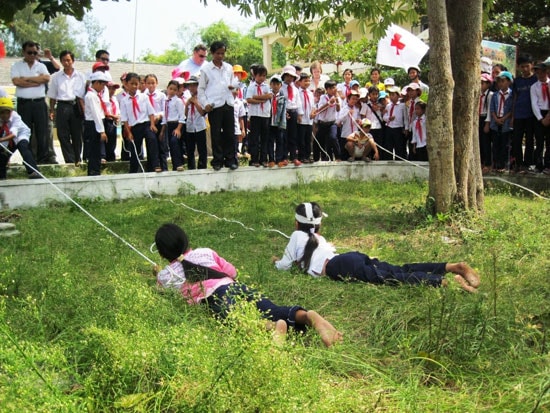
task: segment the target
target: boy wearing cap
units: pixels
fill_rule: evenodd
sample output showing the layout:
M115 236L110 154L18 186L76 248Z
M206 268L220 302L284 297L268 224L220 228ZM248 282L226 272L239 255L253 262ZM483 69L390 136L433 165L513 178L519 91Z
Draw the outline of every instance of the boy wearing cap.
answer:
M393 86L386 90L389 92L390 99L390 103L386 106L383 118L386 124L386 131L385 140L386 148L389 152L388 160L393 160L393 156L392 152L395 150L396 160L401 160L406 158L406 137L404 133L406 122L406 108L404 104L399 101L400 91L399 87Z
M358 126L360 119L360 109L357 107L359 99L359 93L352 89L346 99L346 104L341 109L337 117L337 124L340 129L340 133L339 144L341 148L345 148L348 141L348 137L358 130ZM342 160L348 159L346 151L342 151Z
M352 162L356 159L361 159L368 163L370 154L372 151L374 160L379 160L379 155L377 147L370 132L371 122L367 119L363 119L361 122L361 128L358 128L346 137L345 149L349 155L348 161Z
M91 83L90 87L84 98L85 109L84 116L84 133L85 139L88 143L88 176L100 175L101 163L101 144L108 141L105 131L105 127L104 123L105 113L103 109L100 94L102 93L110 79L105 73L98 71L91 74L89 79Z
M421 92L422 93L429 93L429 86L421 81L420 78L421 72L418 66L412 66L407 69L407 73L411 83L416 83L420 86Z
M190 170L196 169L197 166L195 158L195 148L197 149L198 155L198 169L207 169L207 153L206 130L207 127L205 117L206 113L198 99L198 86L199 82L196 76L192 76L184 83L191 95L186 101L185 105L186 131L185 135L187 156L188 168Z
M490 112L489 108L493 93L490 89L493 82L492 77L487 73L483 73L481 76L481 87L480 98L478 107L479 121L479 135L480 157L482 169L482 173L485 174L491 170L492 164L492 148L490 129Z
M246 100L249 106L250 128L248 143L248 150L251 156L250 162L250 166L259 167L261 163L266 168L268 162L267 155L268 149L269 123L271 112L271 102L272 94L269 87L265 82L267 74L267 68L262 65L258 65L254 72L254 80L249 84L246 94Z
M18 149L24 161L24 165L30 179L42 178L38 172L38 167L34 159L29 146L29 141L31 132L29 127L23 122L20 115L14 111L13 103L11 98L6 96L0 98L0 122L1 126L0 133L0 180L7 180L7 165L11 156Z
M540 63L535 66L535 71L538 81L531 86L530 91L532 110L536 119L535 126L535 132L536 148L534 154L534 160L536 163L536 170L545 174L550 175L550 115L549 111L550 107L550 80L548 76L548 66L544 63ZM544 145L546 145L546 151L544 151Z
M281 77L283 82L282 90L287 100L286 103L287 116L286 139L287 148L289 155L289 159L295 166L299 166L302 164L298 157L298 146L297 135L298 123L302 121L303 111L301 97L298 89L294 83L300 77L296 74L296 70L293 65L288 65L283 68L283 72Z
M502 173L505 171L506 165L509 160L509 155L508 151L510 146L512 131L510 123L512 118L512 103L510 86L513 81L512 74L506 71L502 71L497 77L497 85L498 91L494 93L491 101L490 110L491 118L490 123L493 145L493 160L496 171Z

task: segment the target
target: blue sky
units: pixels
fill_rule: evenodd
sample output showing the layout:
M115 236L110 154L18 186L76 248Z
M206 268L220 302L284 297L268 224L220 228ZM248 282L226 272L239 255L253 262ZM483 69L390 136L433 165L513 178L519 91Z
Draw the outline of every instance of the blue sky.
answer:
M215 0L209 0L207 7L199 0L130 0L109 1L92 0L93 9L91 13L105 29L103 39L109 46L109 51L113 60L124 56L132 60L134 47L134 24L137 6L136 57L140 56L147 49L158 55L170 47L172 43L177 42L177 29L182 25L205 27L220 20L222 20L235 31L246 32L258 21L253 18L245 18L240 15L237 9L229 9L221 5Z

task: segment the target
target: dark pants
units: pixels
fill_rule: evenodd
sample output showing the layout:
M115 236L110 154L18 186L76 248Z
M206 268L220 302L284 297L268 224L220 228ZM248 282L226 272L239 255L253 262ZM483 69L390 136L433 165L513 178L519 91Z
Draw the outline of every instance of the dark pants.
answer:
M296 311L301 310L306 311L302 306L279 306L243 284L237 283L219 286L206 301L212 311L221 318L226 318L231 308L239 299L243 299L249 302L255 302L256 306L262 317L272 321L284 320L288 326L302 331L306 329L305 325L296 323Z
M386 149L385 136L385 132L384 128L380 128L378 129L371 129L370 132L373 137L375 143L378 147L379 149L379 159L381 160L385 160L389 159L389 154L383 150ZM372 155L373 157L374 153L374 151ZM384 148L385 149L380 149L380 148Z
M286 138L287 148L290 160L292 161L299 158L298 157L299 146L298 141L298 135L297 110L288 110L287 113Z
M540 121L536 121L535 126L535 132L536 148L534 152L534 160L536 167L539 171L543 170L545 168L550 168L550 127L545 127ZM549 111L541 111L543 118ZM544 152L544 147L546 144L546 149Z
M183 153L185 138L185 134L183 130L182 131L180 138L174 135L173 133L180 124L177 122L167 122L165 131L165 135L164 139L168 142L171 160L172 160L172 168L175 172L178 167L183 166ZM186 125L182 125L183 129Z
M48 163L51 157L49 151L49 140L50 136L49 131L49 126L48 109L44 98L38 99L29 99L17 98L17 111L21 117L23 122L31 129L32 133L31 139L36 140L36 144L37 152L35 157L37 164Z
M321 147L321 152L320 156L321 160L326 161L331 160L333 155L334 159L338 159L340 155L340 149L338 144L337 131L337 125L333 122L318 122L318 126L317 139ZM315 160L318 161L317 157Z
M103 122L104 124L105 132L108 138L107 142L101 142L101 159L105 159L107 161L112 162L116 160L116 156L115 152L117 140L117 128L114 123L113 119L105 118Z
M326 265L326 275L332 279L338 281L350 280L376 284L395 283L419 284L424 283L433 286L440 286L445 272L446 263L421 263L405 264L401 266L393 265L376 259L372 259L366 255L358 252L350 252L333 257Z
M479 135L480 157L482 167L492 168L492 141L491 132L485 133L484 131L486 116L481 116L479 119Z
M503 132L500 130L492 130L493 152L493 159L496 170L505 169L509 163L509 153L512 134L512 131L507 132Z
M406 145L407 141L405 136L403 133L403 127L393 128L388 127L386 130L386 135L385 139L386 143L386 149L391 152L394 151L396 156L394 160L399 160L406 159L407 153ZM388 160L392 160L393 156L388 154Z
M156 133L152 132L155 136L157 144L157 150L158 162L162 171L168 171L168 165L167 160L169 152L169 142L164 136L160 136L160 132L162 128L161 121L158 121L155 125L157 129Z
M526 119L520 119L514 118L514 128L512 140L512 156L515 161L515 168L517 169L522 166L527 167L530 165L534 165L533 157L534 147L534 128L536 120L534 116ZM525 138L525 151L524 153L522 145L524 136Z
M207 169L207 153L206 136L206 132L207 131L203 130L198 132L186 132L186 140L188 168L188 170L196 169L195 154L195 148L197 148L199 158L198 161L198 169Z
M100 133L96 132L95 121L84 121L84 135L85 139L88 143L88 159L87 172L88 176L95 176L101 174L101 151L102 143L100 137Z
M269 125L270 117L250 116L250 130L248 144L248 153L251 155L250 164L256 164L266 162L267 158L269 134Z
M35 161L31 151L29 141L25 140L21 140L11 151L19 150L19 151L24 162L24 165L28 174L32 174L36 169L38 172L38 167ZM5 150L3 145L0 145L0 180L4 180L7 179L7 165L11 156L11 154Z
M134 139L133 144L129 141L130 151L130 173L138 173L140 168L139 156L142 152L143 140L145 139L147 154L147 171L151 172L160 166L158 151L158 141L155 134L150 127L150 122L142 122L144 123L137 124L131 127L132 134Z
M297 140L298 144L298 156L299 160L304 161L309 161L311 156L312 144L311 146L312 140L312 130L313 126L308 124L298 124L298 136Z
M234 151L235 146L234 141L234 108L227 104L215 109L208 113L208 117L211 128L211 137L213 158L210 164L214 167L230 166L237 163L236 155ZM190 148L188 153L191 153Z
M428 155L427 148L425 145L424 147L418 148L415 149L415 153L413 155L413 160L418 161L428 161Z
M287 159L288 152L286 148L286 135L284 130L278 127L274 126L270 126L270 132L268 145L267 152L269 161L272 161L278 163L283 161Z
M81 161L82 143L82 131L83 127L82 122L83 120L78 110L77 102L72 103L57 101L56 116L57 135L59 140L65 163L70 164L74 164Z

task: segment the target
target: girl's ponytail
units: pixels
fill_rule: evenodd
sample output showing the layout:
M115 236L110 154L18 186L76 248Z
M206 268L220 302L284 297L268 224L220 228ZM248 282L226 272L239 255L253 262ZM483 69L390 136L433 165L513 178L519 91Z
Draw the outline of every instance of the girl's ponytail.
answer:
M313 253L319 244L316 234L319 230L322 217L322 212L320 206L314 202L309 203L303 203L297 206L295 213L295 217L298 224L298 230L302 231L308 234L308 240L305 247L303 255L299 261L304 271L306 273L310 265L310 264Z

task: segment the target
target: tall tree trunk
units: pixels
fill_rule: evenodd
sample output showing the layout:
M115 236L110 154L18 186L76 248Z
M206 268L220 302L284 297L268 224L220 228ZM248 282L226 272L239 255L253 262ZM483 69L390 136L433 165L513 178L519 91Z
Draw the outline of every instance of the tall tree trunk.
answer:
M477 104L480 91L480 53L482 30L482 0L463 0L459 2L454 0L447 0L447 17L449 25L451 53L451 66L456 86L453 95L453 122L455 174L457 189L454 203L465 209L479 210L483 209L483 185L479 153L478 122Z
M430 89L427 113L427 128L428 134L427 138L429 159L429 198L433 199L435 212L448 212L452 208L457 189L455 180L453 130L453 106L452 102L454 85L450 63L450 45L445 2L440 0L427 0L427 7L430 26L430 72L429 77Z

